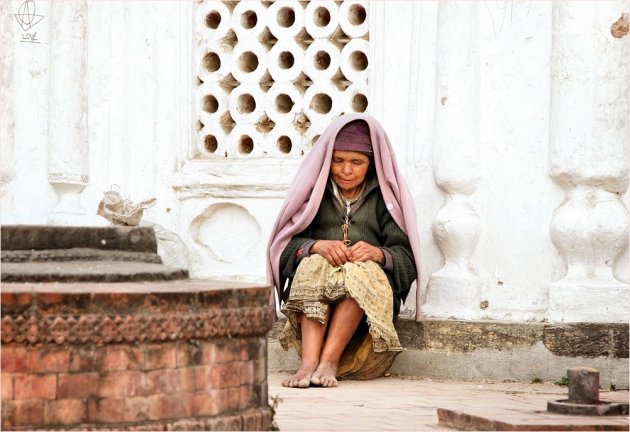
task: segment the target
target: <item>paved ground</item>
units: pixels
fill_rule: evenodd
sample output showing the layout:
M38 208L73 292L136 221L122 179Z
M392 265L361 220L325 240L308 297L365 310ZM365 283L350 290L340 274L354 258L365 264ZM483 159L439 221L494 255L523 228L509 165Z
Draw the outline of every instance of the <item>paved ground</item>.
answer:
M328 431L377 430L413 431L424 430L453 430L438 426L437 408L446 408L483 416L497 416L505 422L531 422L540 424L552 420L585 426L598 420L591 417L563 416L546 414L546 402L551 399L564 399L567 395L567 388L548 383L536 384L510 383L442 382L429 380L388 377L370 381L341 381L338 388L328 389L324 388L292 389L282 387L280 383L289 373L269 372L269 394L271 398L277 397L281 398L274 418L281 431L306 430ZM600 399L614 401L628 401L628 390L612 392L600 391ZM627 430L628 421L627 417L606 418L607 423L615 427Z

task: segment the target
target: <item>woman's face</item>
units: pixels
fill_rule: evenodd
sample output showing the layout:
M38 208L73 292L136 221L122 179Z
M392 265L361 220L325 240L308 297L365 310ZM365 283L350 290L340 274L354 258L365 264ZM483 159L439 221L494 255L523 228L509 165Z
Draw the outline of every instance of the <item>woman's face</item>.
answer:
M362 153L349 151L338 151L333 151L330 171L333 179L346 198L353 198L359 193L361 185L365 179L369 166L369 160L368 156Z

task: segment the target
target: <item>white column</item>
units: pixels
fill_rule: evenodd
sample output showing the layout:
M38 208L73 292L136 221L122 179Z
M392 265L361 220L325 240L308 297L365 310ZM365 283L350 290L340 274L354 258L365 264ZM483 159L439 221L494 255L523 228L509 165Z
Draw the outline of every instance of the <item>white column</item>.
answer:
M439 4L438 20L437 69L437 87L434 172L435 182L446 193L446 200L433 222L433 235L444 256L444 266L430 276L425 304L422 308L423 316L430 317L473 319L479 316L481 282L471 263L471 257L476 247L480 232L479 215L470 203L470 197L475 191L478 180L479 162L478 145L478 125L480 73L479 68L479 4L475 2L443 2Z
M55 225L109 225L108 221L95 214L88 215L82 208L80 199L82 191L88 183L88 151L86 62L87 56L87 0L66 1L54 0L51 6L51 14L49 128L48 180L59 194L59 202L48 218L48 223Z
M550 175L566 192L566 200L555 210L550 227L551 238L567 266L566 276L549 285L549 320L553 322L628 322L630 297L628 283L617 279L614 273L615 263L628 246L628 211L620 199L628 185L629 144L630 140L629 80L630 38L626 37L618 39L611 34L611 26L622 12L630 10L630 1L610 1L606 2L556 2L553 6L553 21L550 147Z
M0 7L0 32L3 36L0 42L0 64L2 68L0 75L0 98L3 102L2 112L0 116L0 202L2 210L2 223L13 223L13 192L9 190L9 185L15 176L16 166L15 154L14 109L14 75L15 61L14 36L15 18L12 10L13 2L1 2Z

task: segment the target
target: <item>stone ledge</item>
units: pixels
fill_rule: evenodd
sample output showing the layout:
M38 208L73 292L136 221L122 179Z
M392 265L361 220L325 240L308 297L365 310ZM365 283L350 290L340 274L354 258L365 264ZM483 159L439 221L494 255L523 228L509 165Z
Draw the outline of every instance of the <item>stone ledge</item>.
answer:
M600 356L622 358L629 358L629 324L604 324L578 323L576 324L548 324L544 326L543 342L548 349L556 355L577 356L591 358Z
M157 244L153 229L148 227L82 227L11 225L2 227L2 264L1 281L7 283L31 282L35 283L48 282L115 282L175 280L188 278L188 271L161 265L161 260L157 252Z
M27 310L32 301L38 300L38 306L44 311L53 309L70 313L74 308L91 303L88 311L103 310L124 312L132 308L160 308L163 312L174 308L177 303L192 306L191 302L207 305L214 304L219 307L258 306L268 303L270 286L262 284L204 279L191 279L187 280L149 282L107 283L98 282L90 283L7 283L2 285L2 313L14 313Z
M1 259L2 263L27 263L69 261L119 261L142 262L161 264L162 262L158 254L150 252L136 252L113 250L101 250L90 248L70 248L72 249L14 250L1 250Z
M157 253L157 242L152 227L124 227L120 226L102 227L76 227L33 225L6 225L1 227L1 250L41 250L81 248L87 248L103 250L114 250L140 252Z
M473 321L428 319L418 322L408 318L398 318L395 324L403 348L432 351L467 352L482 349L502 351L533 347L540 342L552 353L559 356L592 358L599 357L628 358L629 325L617 323L605 324L595 323L563 324L503 322L495 321ZM287 319L280 319L274 325L269 334L270 340L276 340Z
M408 318L399 318L395 324L404 350L396 359L390 370L393 375L422 377L434 379L453 379L470 381L497 380L524 381L529 382L540 379L553 382L559 381L570 366L589 366L600 370L602 387L606 388L612 384L622 389L628 387L628 324L571 324L519 323L488 321L433 320L416 322ZM269 369L281 371L295 370L299 364L299 358L295 352L282 350L277 338L286 320L282 319L275 323L269 335ZM562 335L569 334L568 340Z
M575 323L560 324L538 323L520 323L489 321L440 320L430 319L419 322L402 318L397 320L396 327L403 346L410 349L463 352L471 351L477 349L504 350L531 347L541 341L549 351L558 356L596 358L601 357L628 358L629 324Z
M1 282L8 283L31 282L57 282L61 283L76 282L104 282L111 283L141 281L162 281L186 279L189 271L164 266L160 263L113 261L56 261L49 262L2 263Z
M399 318L395 324L401 343L404 348L437 351L469 352L477 349L510 350L515 348L532 346L542 339L543 325L538 323L514 323L487 321L440 320L429 319L419 322L406 318Z

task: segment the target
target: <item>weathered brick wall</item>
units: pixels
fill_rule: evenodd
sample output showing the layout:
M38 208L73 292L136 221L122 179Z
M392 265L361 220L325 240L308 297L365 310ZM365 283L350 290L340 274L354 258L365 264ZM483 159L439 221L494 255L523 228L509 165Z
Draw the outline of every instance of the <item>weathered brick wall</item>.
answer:
M177 282L177 292L151 293L151 283L134 293L32 293L26 294L2 293L2 429L180 429L263 430L269 428L271 414L268 404L266 370L266 332L270 326L271 310L266 306L268 289L215 290L210 294L199 291L200 283ZM90 317L91 327L81 326ZM243 302L242 314L236 305ZM99 289L106 286L114 284L98 284Z
M34 426L60 426L94 424L111 425L159 420L208 417L264 406L267 398L266 367L266 343L263 337L238 340L221 340L196 344L185 342L176 342L157 344L120 344L99 349L80 347L51 347L46 349L10 344L2 347L2 428Z

